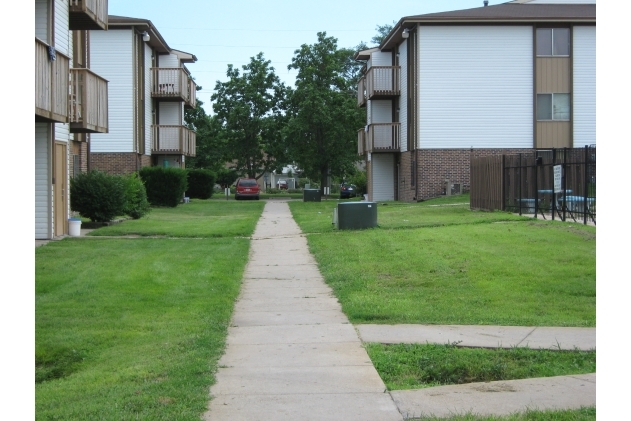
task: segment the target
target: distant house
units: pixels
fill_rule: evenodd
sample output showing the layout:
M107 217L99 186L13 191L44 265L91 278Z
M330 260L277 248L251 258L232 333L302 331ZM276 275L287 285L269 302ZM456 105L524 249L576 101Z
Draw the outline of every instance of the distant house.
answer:
M460 184L466 189L469 184L469 166L471 159L495 154L507 154L543 149L591 145L596 143L596 6L594 1L517 0L499 5L405 17L401 19L378 47L358 52L354 58L367 62L358 87L358 105L367 109L367 125L358 131L358 153L366 159L369 199L375 201L395 200L418 201L443 195L448 182Z
M93 133L108 133L108 83L104 76L91 67L91 58L94 51L87 47L88 33L105 33L108 28L107 0L80 1L76 0L35 0L35 211L35 239L48 239L68 233L68 218L70 209L69 190L69 179L78 172L88 170L88 141Z
M150 20L116 16L109 16L109 28L107 32L89 31L89 47L92 52L91 67L109 81L110 100L109 105L109 133L92 136L90 144L90 168L117 174L131 173L145 166L184 167L186 157L195 156L196 144L196 133L184 126L184 108L196 106L196 86L185 64L194 63L197 59L194 55L170 48Z

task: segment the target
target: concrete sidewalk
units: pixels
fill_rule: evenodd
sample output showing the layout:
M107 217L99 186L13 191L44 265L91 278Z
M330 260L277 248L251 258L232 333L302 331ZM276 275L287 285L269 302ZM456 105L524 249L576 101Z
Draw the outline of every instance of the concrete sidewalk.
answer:
M481 325L468 326L454 325L388 325L366 324L365 325L355 325L363 342L372 342L388 344L407 343L427 343L440 344L455 343L459 346L466 347L499 348L526 347L533 349L568 350L576 349L585 351L596 350L596 328L560 327L487 326Z
M460 341L459 346L528 346L532 348L595 349L595 329L480 326L358 325L355 329L349 322L329 287L325 283L286 202L268 201L254 234L240 295L236 304L228 334L226 351L220 360L216 383L210 390L212 398L203 419L215 421L264 420L359 420L364 421L399 420L426 415L446 416L467 413L504 415L529 409L567 409L595 405L595 374L481 383L387 392L359 339L358 331L364 342L401 343L452 343Z
M236 304L228 334L226 352L220 360L216 383L211 389L212 399L203 419L216 421L263 420L313 420L376 421L403 420L401 415L370 360L355 330L341 310L339 303L325 283L286 202L268 202L256 228L250 250L250 259L246 267L240 296Z

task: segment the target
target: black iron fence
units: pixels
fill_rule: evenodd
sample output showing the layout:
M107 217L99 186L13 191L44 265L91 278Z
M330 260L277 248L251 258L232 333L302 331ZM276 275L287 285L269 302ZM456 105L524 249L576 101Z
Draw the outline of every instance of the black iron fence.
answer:
M504 210L541 216L545 219L559 219L564 221L570 218L576 222L596 223L596 146L586 146L585 148L538 150L528 153L503 156L503 186Z

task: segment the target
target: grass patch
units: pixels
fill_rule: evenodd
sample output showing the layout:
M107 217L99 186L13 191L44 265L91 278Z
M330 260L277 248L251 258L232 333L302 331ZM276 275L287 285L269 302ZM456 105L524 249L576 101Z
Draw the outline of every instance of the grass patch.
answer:
M536 350L525 348L495 349L461 348L453 345L421 344L402 344L388 345L372 343L366 345L367 352L380 375L389 390L417 389L434 386L533 378L592 373L596 371L596 352Z
M416 204L379 206L379 228L356 231L337 231L330 227L330 216L325 207L333 208L333 204L291 202L290 207L303 231L321 234L307 236L310 249L315 256L325 280L334 290L346 314L352 323L400 323L595 327L596 277L595 273L596 241L595 227L567 223L537 220L500 212L474 212L463 206L448 206L448 198L439 206L430 206L431 201ZM404 230L398 221L411 223Z
M471 413L444 418L445 417L434 417L406 418L407 421L499 421L592 421L596 420L596 407L584 407L576 410L527 410L526 412L513 414L504 416L482 416Z
M166 207L153 208L149 214L137 220L127 220L121 223L101 228L91 232L90 236L121 236L128 235L151 236L185 237L198 238L246 236L251 235L266 203L258 201L228 201L192 199L189 203L180 205L174 208Z
M36 411L38 419L107 420L140 419L165 420L197 420L206 409L209 389L217 362L223 351L229 322L249 250L247 239L95 239L90 241L68 238L36 249Z

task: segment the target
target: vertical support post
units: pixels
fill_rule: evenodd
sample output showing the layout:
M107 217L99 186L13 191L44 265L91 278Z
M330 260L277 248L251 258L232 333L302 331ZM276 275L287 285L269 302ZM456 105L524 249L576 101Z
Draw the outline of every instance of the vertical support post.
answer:
M567 194L566 177L566 167L567 151L567 147L564 147L563 150L562 174L562 188L563 192L562 209L563 210L562 217L562 221L566 221L566 208L567 210L566 201Z
M557 204L557 194L553 187L552 200L552 205L551 203L552 209L552 220L556 219L555 218L555 214L557 211L556 202ZM554 171L554 167L556 164L556 149L552 149L552 155L553 153L552 160L552 167Z
M538 191L538 165L537 160L536 151L533 151L534 165L534 188L535 210L535 219L538 219L539 206Z
M519 157L519 161L518 182L518 192L519 200L518 198L519 206L519 214L521 217L522 213L522 162L522 155L520 152Z
M588 188L589 182L589 174L588 176L589 170L588 166L589 164L589 146L585 145L584 161L583 165L584 177L584 187L583 191L584 201L583 208L584 212L583 217L584 221L583 221L586 226L588 217L587 198L589 190Z

